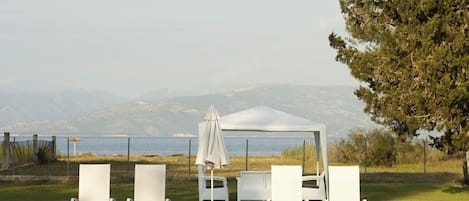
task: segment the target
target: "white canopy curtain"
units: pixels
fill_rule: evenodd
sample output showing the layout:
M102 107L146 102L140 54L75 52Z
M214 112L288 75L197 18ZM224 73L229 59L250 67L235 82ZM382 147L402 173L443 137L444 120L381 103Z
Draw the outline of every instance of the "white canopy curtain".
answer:
M316 145L317 161L320 160L320 153L322 153L323 169L325 176L326 194L329 198L329 185L328 172L327 144L326 127L324 124L318 123L280 111L264 106L259 106L248 109L221 117L220 124L221 129L225 131L248 131L271 132L311 132L314 136ZM204 126L205 121L199 124L199 132L204 129L200 129ZM319 161L316 165L319 166Z

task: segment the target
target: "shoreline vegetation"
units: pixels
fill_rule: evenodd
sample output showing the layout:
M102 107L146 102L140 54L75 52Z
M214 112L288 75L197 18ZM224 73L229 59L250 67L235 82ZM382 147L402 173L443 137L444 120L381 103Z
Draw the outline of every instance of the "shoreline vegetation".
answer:
M177 154L170 156L146 155L132 155L128 157L124 155L96 155L89 153L71 157L68 164L67 158L60 156L57 161L48 163L22 167L14 170L15 175L62 176L66 179L68 173L70 179L66 181L45 181L47 180L16 182L0 182L0 200L20 201L45 201L66 200L72 197L76 197L78 193L78 164L83 163L111 163L111 195L118 200L122 200L133 195L133 184L134 164L167 164L166 184L167 182L166 196L172 200L184 201L197 200L197 168L194 163L195 156L190 157L186 155ZM423 173L422 164L418 162L414 163L398 164L392 167L367 167L365 175L364 168L360 166L361 176L361 196L366 197L370 200L465 200L469 195L469 188L462 185L462 174L460 174L460 159L447 159L447 160L428 162L427 173ZM286 156L250 156L248 162L248 170L270 170L271 164L294 165L302 165L302 159ZM238 172L246 169L245 156L232 156L230 165L224 168L215 170L215 175L228 177L231 200L236 200L236 176L240 176ZM305 173L311 173L315 171L314 161L305 163ZM6 177L13 174L12 170L0 172L1 177ZM333 163L330 165L352 165L354 164ZM189 162L192 166L188 168Z

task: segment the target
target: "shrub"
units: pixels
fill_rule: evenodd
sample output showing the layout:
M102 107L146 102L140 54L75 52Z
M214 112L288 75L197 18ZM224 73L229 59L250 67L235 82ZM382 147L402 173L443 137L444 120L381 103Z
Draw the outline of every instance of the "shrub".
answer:
M349 133L348 138L349 139L341 139L336 149L338 162L347 163L356 163L361 164L364 162L365 156L365 149L366 137L365 130L363 129L354 129Z
M306 145L304 149L302 145L298 146L290 146L285 149L281 152L281 156L284 158L296 159L301 160L303 156L303 151L305 151L305 160L316 160L315 153L316 155L316 147L314 144L310 143L306 143Z
M367 161L369 165L373 165L391 167L395 164L396 160L397 160L396 139L391 131L386 131L382 129L374 129L367 133L368 151L368 161Z
M396 144L396 140L394 137L392 132L381 129L373 129L369 131L362 129L354 129L349 133L348 138L340 141L337 147L338 157L338 162L347 163L357 163L363 165L374 165L391 167L396 161L397 157Z

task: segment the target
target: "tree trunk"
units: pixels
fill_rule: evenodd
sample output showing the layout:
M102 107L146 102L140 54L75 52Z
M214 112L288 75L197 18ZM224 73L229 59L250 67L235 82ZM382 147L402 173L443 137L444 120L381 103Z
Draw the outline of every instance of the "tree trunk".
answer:
M467 151L466 153L465 151L463 162L463 170L464 180L464 184L469 185L469 179L468 166L469 151Z

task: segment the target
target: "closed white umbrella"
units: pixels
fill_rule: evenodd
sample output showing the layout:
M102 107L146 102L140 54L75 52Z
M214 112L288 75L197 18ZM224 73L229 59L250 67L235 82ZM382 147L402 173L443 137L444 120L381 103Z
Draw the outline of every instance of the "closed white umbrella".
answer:
M199 132L199 146L196 160L196 164L205 166L211 170L211 200L213 201L213 169L222 167L230 164L229 158L227 154L224 142L222 135L221 128L219 124L219 120L220 118L216 110L211 104L205 117L206 121L205 129L201 132Z

